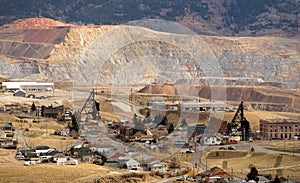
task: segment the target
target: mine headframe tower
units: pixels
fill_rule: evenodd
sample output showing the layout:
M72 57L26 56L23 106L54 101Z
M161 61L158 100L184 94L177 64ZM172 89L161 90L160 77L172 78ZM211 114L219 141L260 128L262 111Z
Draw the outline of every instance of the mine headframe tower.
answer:
M244 109L243 102L241 102L233 118L229 124L228 122L227 129L227 134L231 136L240 136L240 140L242 141L246 141L249 140L250 133L251 131L249 121L247 121L244 115Z
M93 89L90 94L86 101L85 102L83 106L79 112L79 115L77 119L76 118L77 123L82 119L87 120L91 120L89 119L95 120L99 120L100 118L99 114L98 113L100 110L100 103L98 103L95 99L95 90Z

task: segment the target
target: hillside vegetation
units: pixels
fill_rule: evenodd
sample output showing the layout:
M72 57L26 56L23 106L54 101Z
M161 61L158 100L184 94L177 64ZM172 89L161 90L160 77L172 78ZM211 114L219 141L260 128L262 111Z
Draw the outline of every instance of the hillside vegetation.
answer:
M25 18L43 17L55 19L70 23L71 22L78 24L95 24L99 25L108 24L108 25L123 24L133 20L150 19L161 19L179 22L189 27L196 32L206 34L238 36L241 35L260 35L283 34L291 36L298 34L299 24L299 19L298 15L300 10L298 1L292 0L274 0L270 1L252 0L221 0L217 1L203 0L178 0L174 1L158 0L151 1L137 0L124 1L120 0L79 0L75 1L63 0L58 1L54 0L38 1L30 0L24 1L2 0L0 10L1 14L0 19L0 25L11 22L18 19Z

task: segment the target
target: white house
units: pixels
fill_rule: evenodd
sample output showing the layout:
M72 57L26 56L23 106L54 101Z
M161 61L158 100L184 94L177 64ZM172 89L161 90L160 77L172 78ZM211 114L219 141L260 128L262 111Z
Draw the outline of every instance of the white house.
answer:
M65 164L66 160L67 162L67 157L65 155L61 154L57 154L53 157L53 161L57 163L57 165Z
M61 136L65 136L65 137L69 135L70 131L70 129L68 128L66 128L62 130L61 129L60 134Z
M221 139L216 136L205 136L207 137L203 137L203 141L204 145L220 145L222 143L222 139Z
M35 149L35 153L38 154L38 155L47 153L51 151L55 151L55 149L51 148L50 148L47 146L37 146Z
M147 164L147 166L150 170L155 172L157 171L161 172L165 172L167 168L167 164L159 161L154 161L152 162Z
M131 159L127 161L126 164L127 169L131 170L134 169L138 169L140 167L140 163L137 161L133 159Z
M5 132L4 131L0 131L0 139L6 139L7 137Z

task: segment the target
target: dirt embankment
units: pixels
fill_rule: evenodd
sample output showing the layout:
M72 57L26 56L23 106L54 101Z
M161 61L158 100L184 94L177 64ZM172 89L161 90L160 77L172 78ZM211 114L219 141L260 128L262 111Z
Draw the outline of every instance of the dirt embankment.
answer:
M132 173L113 174L109 174L105 176L98 177L94 176L95 177L89 177L76 180L75 182L83 182L88 183L88 182L107 183L139 183L146 182L144 183L156 182L160 180L160 178L149 173L142 173L130 172Z
M64 39L60 44L56 44L55 47L52 52L50 57L47 60L51 63L55 63L68 60L73 60L80 57L86 49L87 48L100 36L107 31L113 27L111 26L100 26L96 27L90 26L83 26L79 27L71 27L66 35Z
M1 48L0 54L10 58L25 60L27 59L32 60L57 61L73 59L81 55L85 48L89 46L97 37L111 26L76 26L45 18L31 18L17 21L12 24L5 25L0 28L0 44Z
M258 105L257 109L271 109L277 111L283 111L300 110L300 95L299 90L289 89L285 89L273 87L255 86L251 87L247 86L241 87L225 87L225 91L224 88L212 87L205 85L201 85L195 89L198 93L198 97L210 100L212 97L212 91L214 94L214 100L223 100L224 98L223 94L226 94L226 101L229 102L238 103L242 101L252 104ZM140 93L154 95L177 95L178 93L174 85L148 85L139 91Z

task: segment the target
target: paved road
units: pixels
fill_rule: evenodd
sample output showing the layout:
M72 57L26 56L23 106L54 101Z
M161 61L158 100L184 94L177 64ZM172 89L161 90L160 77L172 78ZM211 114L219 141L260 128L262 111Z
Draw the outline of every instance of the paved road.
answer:
M237 147L237 150L246 150L250 151L250 150L252 146L255 150L255 152L273 153L278 154L283 154L290 155L294 154L295 155L299 155L300 157L300 153L296 153L281 151L277 151L269 149L262 145L258 144L259 142L260 144L259 140L258 142L240 142L240 143L233 146ZM277 142L265 142L266 144L275 143Z

